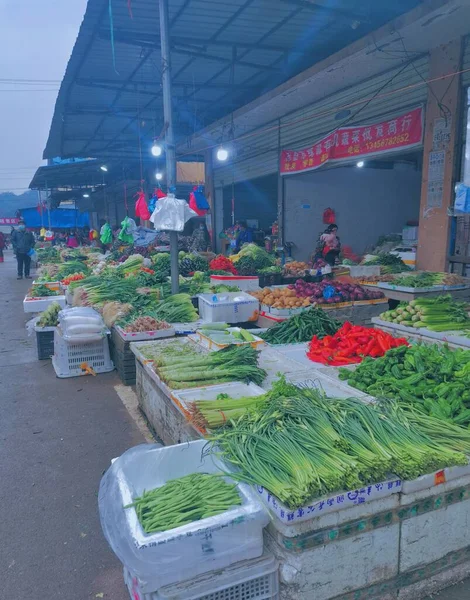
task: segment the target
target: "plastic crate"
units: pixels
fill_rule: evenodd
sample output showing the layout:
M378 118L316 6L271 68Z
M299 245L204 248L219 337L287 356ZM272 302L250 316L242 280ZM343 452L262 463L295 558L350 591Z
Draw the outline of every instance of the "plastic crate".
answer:
M104 373L114 370L114 365L110 357L109 345L107 336L97 342L77 344L65 341L59 328L56 328L54 335L54 354L52 360L57 377L64 378L80 376L88 374L82 367L82 364L92 368L95 373Z
M157 591L149 594L144 594L141 590L138 579L134 576L124 567L124 579L129 591L132 600L189 600L279 600L279 585L278 564L272 555L265 553L261 558L247 561L242 561L220 571L207 573L192 580L182 582L176 585L164 587Z
M205 294L199 295L199 314L203 321L210 322L225 322L230 324L248 322L257 320L259 315L259 301L252 296L243 292L237 293Z
M37 327L35 328L36 334L37 350L38 356L38 360L46 360L51 358L54 353L54 337L55 327L45 327L41 328Z

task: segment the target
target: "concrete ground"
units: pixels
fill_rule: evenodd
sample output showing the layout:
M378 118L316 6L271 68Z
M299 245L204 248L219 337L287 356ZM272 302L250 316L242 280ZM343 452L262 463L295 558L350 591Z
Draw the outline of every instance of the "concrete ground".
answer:
M129 403L119 386L119 380L115 372L96 376L57 380L50 361L37 361L35 336L27 337L24 324L30 317L23 312L22 301L30 282L16 280L15 265L11 252L6 252L6 263L0 265L0 504L2 511L0 522L0 598L11 600L130 600L123 582L121 565L108 546L102 534L98 516L97 495L100 478L112 459L130 447L146 441L143 434L117 394L118 389L125 403ZM431 597L441 600L470 600L470 579Z
M27 337L24 324L30 316L24 314L22 300L30 284L29 280L17 281L13 255L7 251L6 262L0 265L0 503L2 513L0 520L0 597L11 600L87 600L92 599L129 600L129 595L123 583L121 566L102 535L97 506L97 492L102 473L107 469L111 459L145 440L114 389L120 383L116 373L57 380L50 360L37 361L35 336Z

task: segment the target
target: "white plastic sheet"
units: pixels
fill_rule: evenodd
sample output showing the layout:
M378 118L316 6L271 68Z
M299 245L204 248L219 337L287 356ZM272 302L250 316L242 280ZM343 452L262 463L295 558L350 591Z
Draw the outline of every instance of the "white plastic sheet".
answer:
M154 211L150 218L156 229L162 231L173 231L182 232L187 221L191 218L198 216L196 212L191 209L185 200L176 198L174 194L169 194L164 198L160 199L157 203Z
M166 585L190 579L203 573L222 568L236 562L260 556L263 550L262 528L270 521L266 510L258 501L250 487L243 484L238 485L243 504L218 515L161 533L147 534L142 529L134 508L123 509L146 490L154 489L173 479L196 472L217 473L221 470L215 458L200 456L207 441L203 440L167 447L145 444L130 449L115 461L101 480L98 500L101 523L105 537L119 559L138 578L143 592L150 593Z
M100 314L90 307L77 307L65 309L60 311L58 316L59 324L63 337L67 342L84 343L89 343L97 341L103 338L107 331L106 326Z

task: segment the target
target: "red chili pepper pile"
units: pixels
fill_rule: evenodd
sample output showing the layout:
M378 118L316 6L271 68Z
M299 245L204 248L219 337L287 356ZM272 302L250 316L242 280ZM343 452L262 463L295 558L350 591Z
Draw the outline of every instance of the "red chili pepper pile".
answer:
M395 338L382 330L358 326L354 326L347 321L337 332L334 336L329 336L319 339L316 335L312 338L307 356L311 361L333 366L342 366L361 362L365 356L369 356L374 358L383 356L389 349L409 344L405 338Z
M209 265L210 270L217 271L226 271L236 276L238 273L234 265L231 260L226 257L222 255L219 255L211 261Z
M68 285L72 282L82 280L85 278L85 275L81 273L75 273L63 279L61 282L64 285Z

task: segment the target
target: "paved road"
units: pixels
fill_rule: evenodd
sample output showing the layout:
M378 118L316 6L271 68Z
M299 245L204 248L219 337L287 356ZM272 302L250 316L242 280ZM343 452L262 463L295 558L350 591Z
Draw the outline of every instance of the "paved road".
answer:
M28 317L23 313L22 300L28 287L28 281L16 281L12 254L7 252L6 262L0 265L0 502L2 514L0 521L0 597L10 600L85 600L101 598L115 600L128 600L129 596L123 583L121 566L109 548L101 532L97 508L97 491L101 475L113 458L132 446L144 442L143 438L113 388L119 381L115 373L89 377L57 379L50 361L37 361L34 337L27 338L24 325Z

